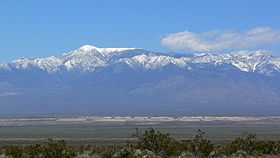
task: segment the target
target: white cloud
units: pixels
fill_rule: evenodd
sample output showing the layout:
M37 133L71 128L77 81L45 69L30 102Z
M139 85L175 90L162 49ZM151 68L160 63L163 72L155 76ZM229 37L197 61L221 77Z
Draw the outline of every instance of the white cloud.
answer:
M280 44L280 30L273 29L269 27L257 27L243 32L229 31L212 31L199 33L189 32L190 31L180 32L168 35L161 40L161 44L166 47L173 50L181 50L202 51L206 51L229 50L236 50L240 49L253 48L270 45Z
M19 94L16 92L2 92L1 94L0 92L0 97L4 97L15 96Z

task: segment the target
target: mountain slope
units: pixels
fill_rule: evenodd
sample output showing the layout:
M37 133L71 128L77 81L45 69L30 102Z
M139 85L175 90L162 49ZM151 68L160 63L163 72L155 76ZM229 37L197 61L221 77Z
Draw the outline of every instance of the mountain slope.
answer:
M3 70L22 70L39 69L48 71L50 74L59 71L68 70L66 71L76 70L81 72L92 71L97 67L104 67L113 65L119 63L124 63L133 68L152 69L160 68L169 64L173 64L178 67L192 69L191 65L199 65L203 67L202 65L206 64L214 66L226 64L233 66L241 71L248 72L256 72L261 74L270 75L274 73L280 72L280 58L275 57L264 51L244 51L234 52L230 54L212 54L208 53L196 54L193 56L185 56L177 57L170 55L150 52L145 50L133 48L98 48L93 46L85 45L78 49L70 52L59 57L51 57L39 59L34 59L22 58L5 64L1 64L0 67Z
M138 114L221 114L230 114L234 115L247 114L265 115L270 114L280 114L280 67L280 58L271 55L264 51L241 51L228 54L214 54L172 55L135 48L98 48L93 46L85 45L78 49L60 56L37 59L22 58L8 63L0 64L0 102L2 114L29 114L33 115L46 114L93 114L106 115L113 114L117 115Z

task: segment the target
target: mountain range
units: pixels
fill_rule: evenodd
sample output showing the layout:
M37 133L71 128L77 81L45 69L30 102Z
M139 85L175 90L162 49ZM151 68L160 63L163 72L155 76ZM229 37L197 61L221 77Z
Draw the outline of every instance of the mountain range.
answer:
M34 59L22 58L6 63L0 64L0 115L7 115L78 115L82 114L105 115L280 115L280 58L262 50L254 51L240 51L224 54L207 53L193 54L183 54L155 52L136 48L99 48L94 46L86 45L63 55Z

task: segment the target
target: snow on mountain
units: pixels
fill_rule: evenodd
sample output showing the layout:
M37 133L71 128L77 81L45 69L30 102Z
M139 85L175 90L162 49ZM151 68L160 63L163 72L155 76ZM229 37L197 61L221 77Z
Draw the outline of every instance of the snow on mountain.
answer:
M96 68L95 67L105 66L107 65L106 63L107 61L105 56L95 47L84 46L79 49L71 52L68 54L66 54L61 57L63 60L64 61L63 66L68 70L73 70L75 69L85 71L92 71Z
M51 113L73 114L80 113L105 114L127 114L131 113L138 114L190 114L199 112L201 114L251 114L275 114L279 115L280 95L280 58L276 57L265 51L242 51L225 54L205 53L190 55L169 54L144 50L136 48L102 48L86 45L66 54L44 58L33 59L23 58L7 63L0 64L0 90L3 95L0 96L1 114L12 113Z
M169 64L172 64L180 68L184 68L191 69L191 64L210 64L214 65L229 64L244 72L253 72L261 74L270 75L275 72L280 72L280 58L270 55L269 52L259 50L257 51L240 51L227 54L214 54L206 53L196 54L191 57L186 56L176 57L172 55L161 54L147 51L142 49L130 48L100 48L88 45L84 45L78 49L58 57L52 56L52 57L36 59L21 58L12 62L0 65L0 68L7 71L12 69L23 70L28 70L34 68L44 70L51 74L61 70L86 72L89 71L94 71L98 67L104 67L119 63L124 63L133 68L151 69L155 69L163 67Z
M72 70L75 69L83 71L81 72L89 71L93 71L97 67L104 67L109 65L111 57L118 53L120 53L128 51L137 50L134 48L100 48L93 46L88 45L84 45L78 49L70 52L71 53L65 54L61 57L63 59L64 63L63 62L64 67L68 70Z
M169 64L173 64L179 67L183 68L186 66L189 59L190 58L181 57L183 58L177 58L169 56L164 55L146 54L140 54L142 55L138 55L131 58L125 58L120 60L123 61L133 68L138 67L142 67L145 69L155 69Z
M270 59L269 64L270 64L274 66L274 69L279 71L280 69L280 62L279 58L275 58L271 60Z
M108 54L112 53L125 51L137 49L135 48L100 48L93 46L89 45L85 45L79 48L79 50L81 50L83 52L88 52L96 50L97 51L105 55Z
M260 70L264 65L268 64L268 62L271 57L268 52L262 51L256 51L252 52L246 51L240 51L232 54L233 58L232 64L241 70L247 72L254 72Z
M10 70L10 68L7 63L4 64L0 63L0 70L3 69L1 70L6 70L6 71Z
M211 53L203 54L196 54L194 58L190 61L193 63L213 63L217 65L218 64L230 64L237 68L241 71L246 72L257 72L257 73L269 75L272 71L279 71L279 64L280 58L275 57L269 54L271 53L264 51L257 50L259 51L241 51L235 52L228 54L209 54ZM272 65L272 67L268 68L269 65Z
M63 62L63 60L57 57L53 56L46 58L33 59L23 58L18 59L6 64L9 68L10 70L14 68L15 69L21 70L26 70L30 68L36 68L45 70L51 73L58 71L60 66Z

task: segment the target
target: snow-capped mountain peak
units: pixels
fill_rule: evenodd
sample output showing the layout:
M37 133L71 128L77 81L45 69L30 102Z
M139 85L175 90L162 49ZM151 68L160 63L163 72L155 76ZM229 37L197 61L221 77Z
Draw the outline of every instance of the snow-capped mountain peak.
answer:
M80 50L84 52L97 51L103 54L107 54L115 52L120 52L124 51L133 50L137 48L101 48L94 46L88 45L84 45L82 46L77 50Z
M257 56L270 55L270 52L263 50L250 51L246 50L239 50L241 51L236 51L230 54L233 54L239 56Z
M164 110L169 113L172 111L185 113L191 110L198 111L202 109L210 109L214 111L221 111L224 107L231 115L232 109L237 108L242 115L246 109L249 115L255 108L265 112L269 108L279 113L280 97L280 58L263 51L246 51L223 54L208 53L191 55L170 54L130 48L100 48L87 45L60 56L55 56L34 59L22 58L8 63L0 64L0 92L7 94L12 93L16 96L0 96L1 113L9 112L12 106L17 109L28 114L32 112L39 113L53 109L63 112L76 113L78 109L84 108L83 112L94 113L100 109L100 113L113 109L128 110L124 113L130 113L132 109L136 111L151 110Z
M62 58L64 62L63 63L63 67L64 67L68 70L79 70L82 72L89 71L93 71L98 67L104 67L109 65L112 57L117 54L127 52L125 51L137 50L134 48L101 48L89 45L84 45L78 49L71 52L63 55Z
M97 49L99 48L94 46L88 45L84 45L80 47L79 50L84 51L91 51L95 49Z
M215 67L219 65L230 65L241 71L270 75L276 72L280 72L280 58L271 55L269 52L260 50L254 51L241 51L225 54L203 53L199 54L195 54L192 56L182 56L178 57L171 55L157 53L135 48L101 48L89 45L85 45L79 48L61 56L53 56L46 58L31 59L25 58L21 58L5 64L0 64L0 69L8 71L15 69L20 70L27 70L38 69L44 70L50 73L53 73L66 70L68 71L89 72L95 71L96 68L103 67L114 66L115 64L122 63L127 65L132 68L147 70L148 69L155 70L171 64L183 69L187 70L191 69L196 65L196 67L205 68L210 65Z

